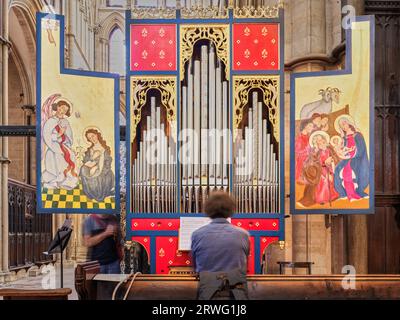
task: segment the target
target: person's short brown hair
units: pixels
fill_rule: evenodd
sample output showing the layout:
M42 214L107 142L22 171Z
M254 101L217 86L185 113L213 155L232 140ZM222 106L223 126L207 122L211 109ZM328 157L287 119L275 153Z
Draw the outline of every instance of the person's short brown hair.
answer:
M232 216L234 212L235 204L234 200L227 192L218 191L211 194L206 202L205 207L205 212L211 219L220 218L228 218Z

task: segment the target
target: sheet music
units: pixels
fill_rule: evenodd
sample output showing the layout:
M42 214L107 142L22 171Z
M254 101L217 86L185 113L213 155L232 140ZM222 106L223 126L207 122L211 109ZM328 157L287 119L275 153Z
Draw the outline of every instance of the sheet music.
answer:
M211 221L211 219L206 217L182 217L180 218L179 241L178 251L190 251L191 247L191 239L192 233L203 226L208 225Z
M194 231L210 223L211 219L207 217L181 217L180 220L179 238L178 249L180 251L191 251L191 237ZM228 218L229 223L231 223L231 218Z

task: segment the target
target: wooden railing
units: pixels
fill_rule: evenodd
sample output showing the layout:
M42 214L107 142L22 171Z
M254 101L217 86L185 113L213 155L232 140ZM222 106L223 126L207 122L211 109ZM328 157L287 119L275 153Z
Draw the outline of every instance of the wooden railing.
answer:
M52 261L52 256L46 256L42 253L47 250L49 244L52 239L52 216L47 214L36 214L36 190L34 186L29 185L13 180L9 179L8 188L9 216L9 264L10 270L25 268L34 265L46 263Z

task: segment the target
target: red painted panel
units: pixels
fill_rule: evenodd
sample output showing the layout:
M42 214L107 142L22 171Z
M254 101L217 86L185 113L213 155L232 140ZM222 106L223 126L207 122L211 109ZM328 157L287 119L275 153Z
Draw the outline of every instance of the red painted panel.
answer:
M257 219L253 218L255 219L232 219L232 223L236 226L240 227L249 231L278 231L279 229L279 219L269 219L261 218Z
M254 274L255 272L255 261L254 256L255 254L254 237L250 237L250 253L248 258L248 262L247 273L250 274Z
M274 242L279 241L279 237L261 237L260 240L260 258L259 256L260 261L261 261L264 251L270 244Z
M131 230L136 231L176 231L179 229L180 221L179 219L132 219L131 222Z
M156 238L156 274L168 274L170 266L174 266L191 265L191 260L188 253L184 253L178 252L178 237L160 236Z
M233 70L279 70L280 63L279 58L279 24L247 24L241 23L243 24L234 24L233 29Z
M176 71L177 67L177 58L176 49L177 45L176 36L176 25L131 25L131 71Z
M156 236L156 274L168 274L170 266L187 266L192 265L191 257L189 252L178 252L178 237L170 236ZM131 224L134 231L154 231L179 230L179 219L133 219ZM247 230L260 231L275 231L279 230L279 219L250 219L232 219L232 223ZM255 268L255 243L254 237L250 237L250 253L248 261L248 266L247 270L248 274L255 274ZM261 261L263 252L268 245L275 241L279 241L279 237L260 237L260 257L257 258ZM141 237L135 236L131 240L141 243L145 248L150 258L150 237L142 236Z

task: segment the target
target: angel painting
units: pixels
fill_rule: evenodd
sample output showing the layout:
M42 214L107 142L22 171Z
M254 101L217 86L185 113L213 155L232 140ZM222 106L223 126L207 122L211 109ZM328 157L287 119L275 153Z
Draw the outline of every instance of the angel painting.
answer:
M101 202L107 197L114 195L115 176L112 170L112 164L111 149L103 138L99 129L95 128L90 128L85 131L85 138L90 145L87 149L84 155L83 162L80 172L80 176L82 183L83 191L88 198Z
M72 148L74 142L72 129L68 120L72 113L72 103L58 94L49 97L44 104L42 108L42 116L41 120L42 128L42 159L43 163L42 172L42 180L44 188L53 189L62 189L71 190L77 187L79 183L75 155Z

